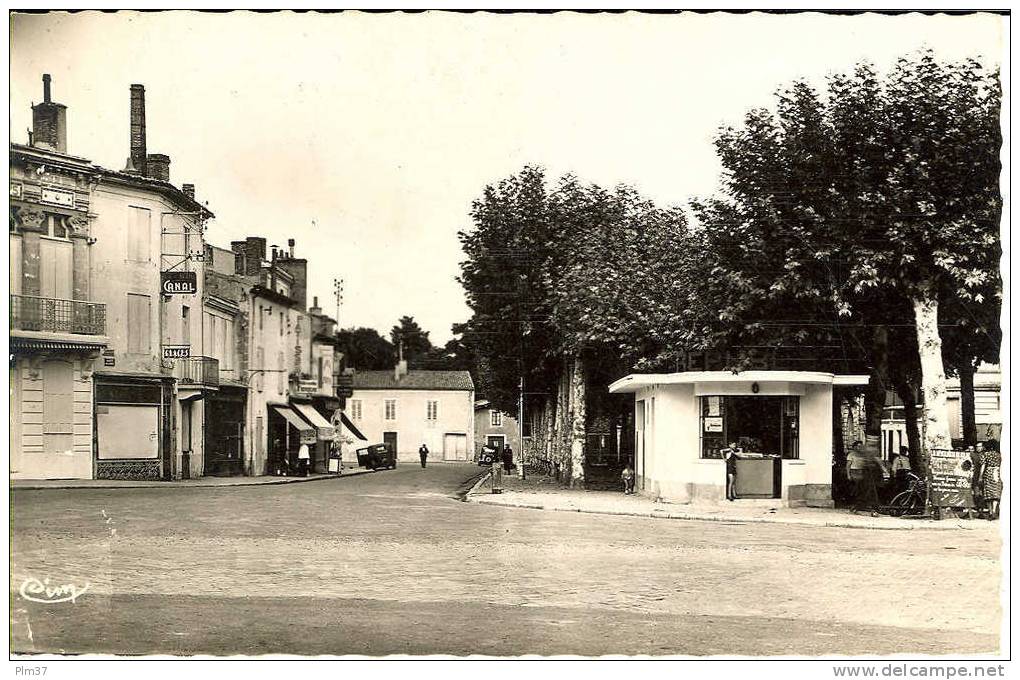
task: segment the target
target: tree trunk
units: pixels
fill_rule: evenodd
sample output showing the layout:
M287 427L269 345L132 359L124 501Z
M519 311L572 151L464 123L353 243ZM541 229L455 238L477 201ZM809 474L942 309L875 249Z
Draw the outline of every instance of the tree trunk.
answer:
M974 381L975 365L973 361L968 359L962 362L958 369L961 393L961 416L962 434L965 446L977 446L977 431L975 415Z
M921 470L922 459L921 454L921 439L918 418L918 411L915 387L906 381L899 381L896 386L896 391L904 406L904 417L907 436L910 463L913 470Z
M846 466L846 452L844 442L842 404L842 396L836 387L833 392L832 409L833 444L834 472L832 482L833 501L842 501L844 485L843 481L844 476L839 474Z
M875 363L865 398L865 406L866 420L865 431L866 435L881 436L881 423L885 407L887 386L889 372L888 367L888 329L884 326L876 326L873 331L873 348Z
M951 445L949 429L946 393L946 383L941 348L941 340L938 330L938 302L934 295L930 293L916 297L912 300L914 312L922 379L923 419L923 451L924 471L927 472L927 461L931 451L935 449L948 449Z
M581 355L577 354L573 360L573 369L571 373L570 395L571 405L571 440L570 445L571 487L583 486L584 480L584 453L586 429L586 382L584 361Z

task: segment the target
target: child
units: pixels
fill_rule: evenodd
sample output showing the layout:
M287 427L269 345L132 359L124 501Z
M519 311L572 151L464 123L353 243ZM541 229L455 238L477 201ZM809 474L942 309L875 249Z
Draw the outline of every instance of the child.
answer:
M624 491L625 495L632 495L634 492L634 472L631 468L629 461L621 474L621 478L623 482Z

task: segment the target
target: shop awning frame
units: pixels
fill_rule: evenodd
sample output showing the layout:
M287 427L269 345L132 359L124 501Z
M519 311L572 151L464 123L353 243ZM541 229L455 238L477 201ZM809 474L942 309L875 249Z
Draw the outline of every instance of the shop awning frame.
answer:
M315 433L315 429L293 410L290 406L282 405L274 405L271 407L291 425L301 432L306 432Z
M290 406L296 413L310 424L316 430L317 438L321 441L331 441L334 437L335 430L334 426L330 423L310 404L293 402Z
M368 440L354 424L344 412L340 410L339 414L341 427L349 431L356 439L367 442Z

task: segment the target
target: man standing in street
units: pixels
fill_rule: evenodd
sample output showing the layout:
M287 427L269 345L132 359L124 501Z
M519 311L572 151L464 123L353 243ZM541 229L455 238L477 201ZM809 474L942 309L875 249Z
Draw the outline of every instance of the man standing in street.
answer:
M510 474L512 470L514 462L513 461L513 452L510 446L506 445L502 453L502 460L504 468L506 474Z
M423 443L419 449L419 453L421 465L422 469L426 468L426 464L429 451L426 445Z

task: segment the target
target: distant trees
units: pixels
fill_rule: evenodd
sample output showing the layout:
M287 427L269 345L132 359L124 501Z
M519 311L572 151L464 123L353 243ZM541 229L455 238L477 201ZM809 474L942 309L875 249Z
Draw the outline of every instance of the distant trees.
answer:
M349 329L343 329L338 332L338 339L340 348L343 353L347 367L362 370L379 370L392 369L395 361L395 351L393 345L378 333L375 329L364 327Z

